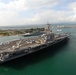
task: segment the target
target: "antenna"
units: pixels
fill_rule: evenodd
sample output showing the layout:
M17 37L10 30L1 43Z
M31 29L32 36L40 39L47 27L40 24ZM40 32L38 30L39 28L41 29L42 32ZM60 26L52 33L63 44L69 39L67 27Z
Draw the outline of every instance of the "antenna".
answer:
M50 27L51 23L50 25L48 21L47 22L47 26L48 26L47 28L50 32Z
M48 20L47 22L46 26L47 24L46 33L49 34L53 31L51 30L50 29L50 25L52 24L49 24Z

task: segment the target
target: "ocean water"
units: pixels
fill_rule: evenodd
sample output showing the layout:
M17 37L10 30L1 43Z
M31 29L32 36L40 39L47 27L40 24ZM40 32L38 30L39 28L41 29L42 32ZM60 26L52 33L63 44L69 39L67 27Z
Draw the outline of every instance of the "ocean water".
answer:
M5 64L0 64L0 75L76 75L76 28L63 28L59 31L54 30L54 32L56 32L60 33L60 31L64 32L68 32L71 33L70 38L69 36L69 41L63 44L64 45L60 45L57 47L51 47L39 52L34 53L27 56L22 57L8 62L3 63Z

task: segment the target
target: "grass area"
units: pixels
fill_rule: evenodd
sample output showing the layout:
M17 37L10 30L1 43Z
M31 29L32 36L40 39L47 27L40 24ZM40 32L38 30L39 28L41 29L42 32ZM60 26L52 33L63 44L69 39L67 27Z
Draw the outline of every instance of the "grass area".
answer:
M8 36L17 35L21 34L30 33L42 31L46 30L43 28L34 28L36 29L32 28L30 29L26 29L14 30L0 30L0 36Z

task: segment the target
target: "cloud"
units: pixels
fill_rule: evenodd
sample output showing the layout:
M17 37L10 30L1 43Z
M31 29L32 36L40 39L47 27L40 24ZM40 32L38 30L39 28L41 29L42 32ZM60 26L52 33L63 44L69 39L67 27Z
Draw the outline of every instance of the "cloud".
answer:
M56 5L60 4L62 0L43 0L45 1L39 0L9 0L7 3L3 2L1 1L3 0L0 0L0 25L15 25L30 24L40 24L44 23L43 24L47 22L48 20L50 23L54 23L67 22L75 22L76 18L76 2L73 2L69 4L67 4L67 6L69 10L64 10L58 9L60 10L53 9L54 6L56 9ZM49 9L46 9L47 8Z
M0 25L7 25L15 22L15 18L16 20L18 15L16 12L10 11L0 11Z
M7 3L0 2L0 8L2 8L12 10L22 10L29 9L38 8L39 7L48 5L53 6L59 3L60 0L59 1L57 0L43 0L45 1L39 0L12 0Z
M34 22L39 23L39 22L42 23L46 23L48 21L52 23L66 22L72 21L73 16L72 18L72 16L67 16L70 14L69 11L62 11L50 10L46 10L43 12L37 13L33 18Z
M76 2L73 2L68 5L71 9L76 10Z
M76 2L73 2L68 5L68 6L70 10L71 12L72 10L72 21L76 21Z
M16 25L21 24L27 24L36 23L38 19L38 18L38 17L34 16L35 15L39 14L38 13L38 12L32 15L32 18L31 16L28 18L27 16L27 19L25 15L25 17L21 17L23 16L23 14L19 12L23 12L28 13L29 16L30 14L29 13L28 10L32 10L30 11L32 12L37 9L39 10L39 9L43 10L42 7L51 6L51 7L54 6L59 3L60 0L43 0L45 1L39 0L11 0L6 3L1 0L0 1L0 25L13 25L14 23L14 25L18 24ZM39 19L41 18L39 16Z

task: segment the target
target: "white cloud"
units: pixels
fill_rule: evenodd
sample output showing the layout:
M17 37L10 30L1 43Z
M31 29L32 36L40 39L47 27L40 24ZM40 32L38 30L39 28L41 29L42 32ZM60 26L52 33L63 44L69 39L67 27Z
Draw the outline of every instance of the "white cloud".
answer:
M70 8L70 12L71 10L73 15L72 16L72 21L76 21L76 2L72 2L74 3L71 3L67 6Z
M46 23L48 21L52 23L65 22L73 21L72 20L73 17L71 16L67 16L69 13L69 11L61 11L49 10L45 10L45 11L38 13L33 17L35 18L33 18L36 23L40 23L38 22L42 23Z
M31 24L46 23L48 20L50 23L65 22L75 22L76 18L76 2L72 3L71 2L68 6L67 4L69 10L65 10L67 11L64 10L64 11L59 10L61 11L56 11L55 9L51 9L53 7L54 6L60 3L61 0L43 0L45 1L39 0L11 0L7 3L5 3L1 2L1 0L0 1L0 25L16 25L20 24L18 25L27 24ZM30 16L26 18L26 16L22 17L20 17L24 15L23 14L19 12L25 12L29 15L28 9L29 10L33 13L33 9L34 10L38 9L36 13L31 15L33 16L32 17ZM49 9L45 9L45 7L47 7L51 8L50 9ZM44 9L42 9L43 7L44 7Z
M25 4L24 0L13 0L15 1L11 1L7 4L6 5L6 9L8 9L11 10L9 9L14 10L20 10L28 8L25 6Z
M76 2L72 2L74 3L70 3L69 6L72 10L76 11Z
M5 4L1 2L0 3L0 9L1 11L4 7L5 9Z
M19 15L20 11L21 11L21 12L26 10L26 11L28 14L27 10L29 10L33 9L34 10L38 8L39 10L39 8L47 6L47 7L50 6L52 7L53 6L59 3L60 0L43 0L45 1L39 0L11 0L8 2L7 3L3 2L1 1L3 0L0 0L0 25L10 25L13 24L11 25L15 24L14 25L18 24L16 25L21 24L30 24L28 23L32 24L30 23L36 23L38 19L38 16L36 20L36 17L34 17L35 13L33 16L33 17L28 18L24 18L20 17L20 13ZM40 17L39 18L40 20Z
M0 11L0 25L7 25L15 22L15 18L16 19L18 14L16 12L10 11Z
M43 0L45 1L39 0L15 0L11 1L7 3L0 2L0 7L3 8L7 9L11 10L9 9L14 10L22 10L25 9L23 10L27 9L38 8L39 7L48 5L53 6L59 3L61 1L59 0L60 1L56 0Z

